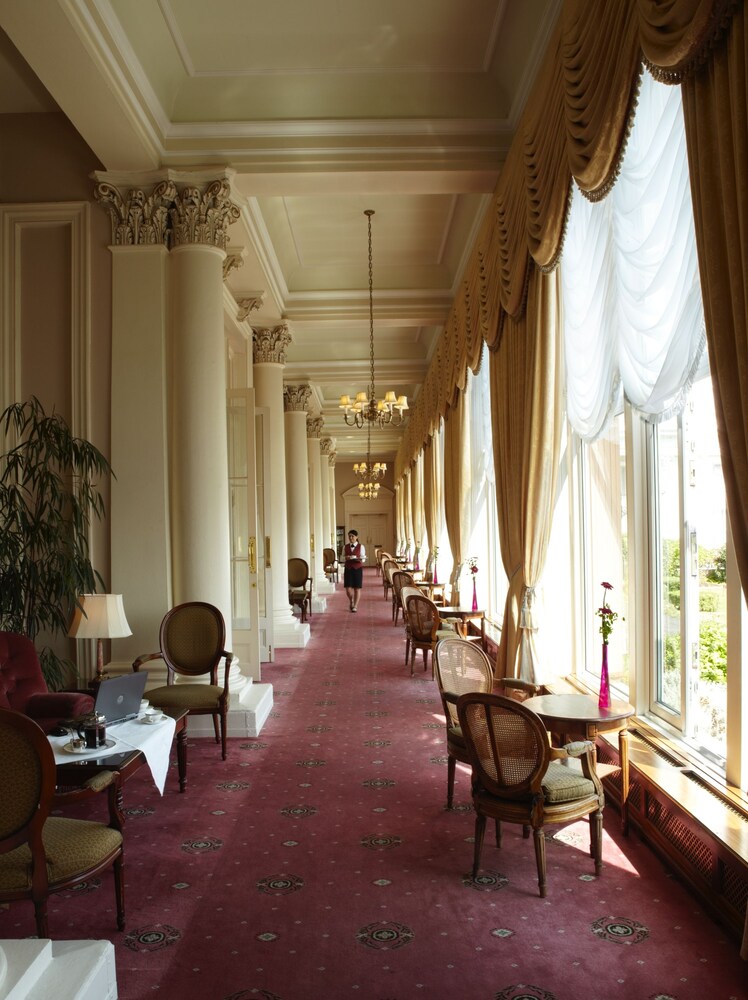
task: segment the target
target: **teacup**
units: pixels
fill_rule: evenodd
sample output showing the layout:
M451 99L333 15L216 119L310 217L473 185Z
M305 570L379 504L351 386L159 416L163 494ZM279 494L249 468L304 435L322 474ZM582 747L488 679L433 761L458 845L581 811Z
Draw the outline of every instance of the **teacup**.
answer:
M83 751L86 747L86 743L85 739L78 737L71 739L69 745L72 750L77 751Z
M140 713L144 713L148 711L150 703L147 699L142 699L140 705Z
M161 710L149 708L146 712L144 717L146 722L150 724L155 724L163 720L165 716Z

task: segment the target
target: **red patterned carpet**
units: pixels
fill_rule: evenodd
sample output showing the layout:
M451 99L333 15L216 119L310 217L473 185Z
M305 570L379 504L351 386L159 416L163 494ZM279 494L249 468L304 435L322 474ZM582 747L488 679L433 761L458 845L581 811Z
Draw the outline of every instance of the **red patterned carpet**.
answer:
M358 1000L485 1000L727 1000L748 997L748 967L738 959L737 948L634 835L623 841L613 807L606 813L603 875L594 878L585 821L558 832L548 842L548 898L538 898L533 844L507 825L500 852L487 834L482 871L475 883L470 877L473 826L467 771L458 768L455 811L446 812L446 755L440 704L430 671L411 677L403 662L402 628L394 628L378 581L371 572L357 615L350 614L342 588L311 621L312 639L305 651L282 651L263 676L274 684L275 708L259 739L231 740L227 762L208 740L190 740L187 793L179 795L174 769L161 799L145 775L126 784L127 931L116 933L111 876L50 902L50 928L56 939L107 937L115 942L120 1000L141 1000L154 996L207 1000L320 1000L337 997ZM32 905L21 901L0 911L0 939L33 934Z

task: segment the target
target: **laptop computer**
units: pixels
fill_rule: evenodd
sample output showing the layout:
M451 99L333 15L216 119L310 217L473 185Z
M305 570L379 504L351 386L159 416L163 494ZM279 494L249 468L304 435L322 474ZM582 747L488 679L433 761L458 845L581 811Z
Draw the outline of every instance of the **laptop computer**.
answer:
M137 717L140 710L140 706L148 676L148 671L139 671L102 680L99 686L95 701L95 711L104 715L108 726Z

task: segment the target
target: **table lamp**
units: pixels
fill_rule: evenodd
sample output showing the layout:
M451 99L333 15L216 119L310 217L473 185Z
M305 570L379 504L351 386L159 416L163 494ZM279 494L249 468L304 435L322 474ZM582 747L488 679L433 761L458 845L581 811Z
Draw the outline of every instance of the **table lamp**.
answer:
M96 673L90 686L98 686L106 676L103 670L103 639L130 636L132 632L126 619L121 594L84 594L79 597L73 620L68 635L76 639L97 639L97 660Z

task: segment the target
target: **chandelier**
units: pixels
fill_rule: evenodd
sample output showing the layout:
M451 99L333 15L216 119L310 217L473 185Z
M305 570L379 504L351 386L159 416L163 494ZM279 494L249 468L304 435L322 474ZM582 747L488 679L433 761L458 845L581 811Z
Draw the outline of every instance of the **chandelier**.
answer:
M379 478L383 477L387 467L385 463L376 462L372 465L371 456L371 422L367 426L367 454L365 462L355 463L353 467L354 473L361 477L358 484L359 498L365 500L377 499L380 488Z
M375 210L367 209L364 213L368 219L368 258L369 280L369 332L370 354L370 378L369 391L357 393L353 402L348 395L340 396L339 408L344 411L343 416L347 425L361 427L374 423L381 428L389 423L399 427L403 420L403 411L408 409L407 397L403 395L397 396L391 390L386 392L383 398L377 400L375 389L373 298L373 271L371 218Z

